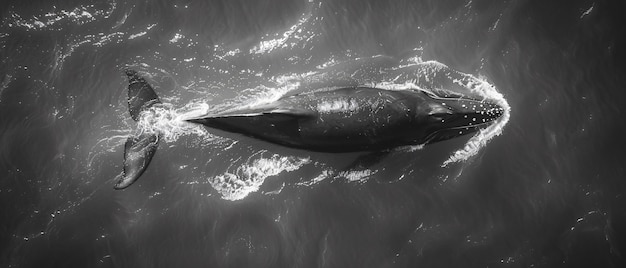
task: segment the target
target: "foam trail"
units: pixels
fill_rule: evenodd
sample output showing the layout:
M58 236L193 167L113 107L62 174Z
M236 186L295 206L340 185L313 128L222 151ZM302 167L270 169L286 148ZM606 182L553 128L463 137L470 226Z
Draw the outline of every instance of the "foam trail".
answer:
M239 200L244 198L251 193L258 191L266 178L277 175L285 171L288 172L294 171L311 162L310 158L287 157L274 154L268 158L262 157L254 160L250 160L253 156L264 153L264 150L248 158L248 163L238 166L234 172L227 172L209 179L209 183L219 192L223 199L230 200Z
M196 135L203 138L206 141L212 141L218 138L210 134L203 126L187 122L183 119L189 118L195 115L206 114L208 110L208 105L204 104L191 104L179 109L175 109L169 104L160 104L154 106L142 113L137 125L137 130L142 133L144 132L153 133L160 133L162 139L168 142L172 142L178 140L181 136L190 135Z

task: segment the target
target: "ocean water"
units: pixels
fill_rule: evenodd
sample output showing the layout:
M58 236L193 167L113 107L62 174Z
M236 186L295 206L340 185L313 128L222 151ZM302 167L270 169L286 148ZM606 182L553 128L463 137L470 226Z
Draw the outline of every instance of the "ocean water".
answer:
M626 86L626 1L443 0L383 1L374 0L170 1L128 0L8 1L0 3L0 264L4 267L625 267L626 246L626 173L624 169ZM431 145L399 148L382 157L359 153L336 154L316 153L286 148L238 135L182 122L186 117L264 103L294 92L349 85L366 85L389 89L442 90L481 96L501 104L507 111L497 123L479 133ZM123 146L128 135L149 128L164 133L159 148L146 173L130 188L118 192L112 188L122 169ZM154 88L166 105L137 123L128 116L125 68L137 70Z

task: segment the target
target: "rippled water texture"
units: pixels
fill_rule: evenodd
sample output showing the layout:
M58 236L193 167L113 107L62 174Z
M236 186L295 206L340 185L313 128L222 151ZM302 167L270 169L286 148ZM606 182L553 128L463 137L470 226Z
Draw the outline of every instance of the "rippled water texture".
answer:
M624 127L626 4L621 1L566 1L496 0L466 1L291 0L261 1L134 1L130 0L10 1L0 3L0 265L7 267L621 267L626 265L626 185L622 149L626 148ZM487 99L504 107L506 112L493 126L473 135L425 146L401 147L386 154L329 154L290 149L234 134L186 123L185 118L271 102L286 94L355 85L464 94ZM158 151L144 175L132 187L118 192L112 189L121 170L125 138L140 130L163 133ZM125 68L137 70L155 89L163 102L136 123L128 116ZM324 109L357 109L349 102L328 104Z

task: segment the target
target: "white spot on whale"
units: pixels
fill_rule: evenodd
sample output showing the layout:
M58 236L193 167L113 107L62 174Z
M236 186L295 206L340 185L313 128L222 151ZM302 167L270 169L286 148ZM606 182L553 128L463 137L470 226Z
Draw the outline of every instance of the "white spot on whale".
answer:
M345 112L352 112L357 111L360 107L358 103L355 99L340 99L336 100L324 101L318 103L317 108L318 112L322 113Z

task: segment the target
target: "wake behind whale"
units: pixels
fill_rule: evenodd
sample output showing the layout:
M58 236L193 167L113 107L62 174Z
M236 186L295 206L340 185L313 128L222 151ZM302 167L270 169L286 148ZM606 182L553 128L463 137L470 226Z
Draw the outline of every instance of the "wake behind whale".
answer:
M352 86L348 87L323 88L306 92L285 95L273 102L188 118L186 121L243 135L283 146L305 150L331 153L384 151L408 145L423 145L445 140L476 132L488 126L503 115L505 109L492 101L460 95L441 94L437 92L411 88L395 90L372 86ZM157 149L162 132L157 131L141 131L127 139L124 152L124 171L114 188L124 189L136 181L147 168ZM142 116L162 104L152 87L134 70L126 70L129 81L128 101L131 117L135 120L141 120Z

